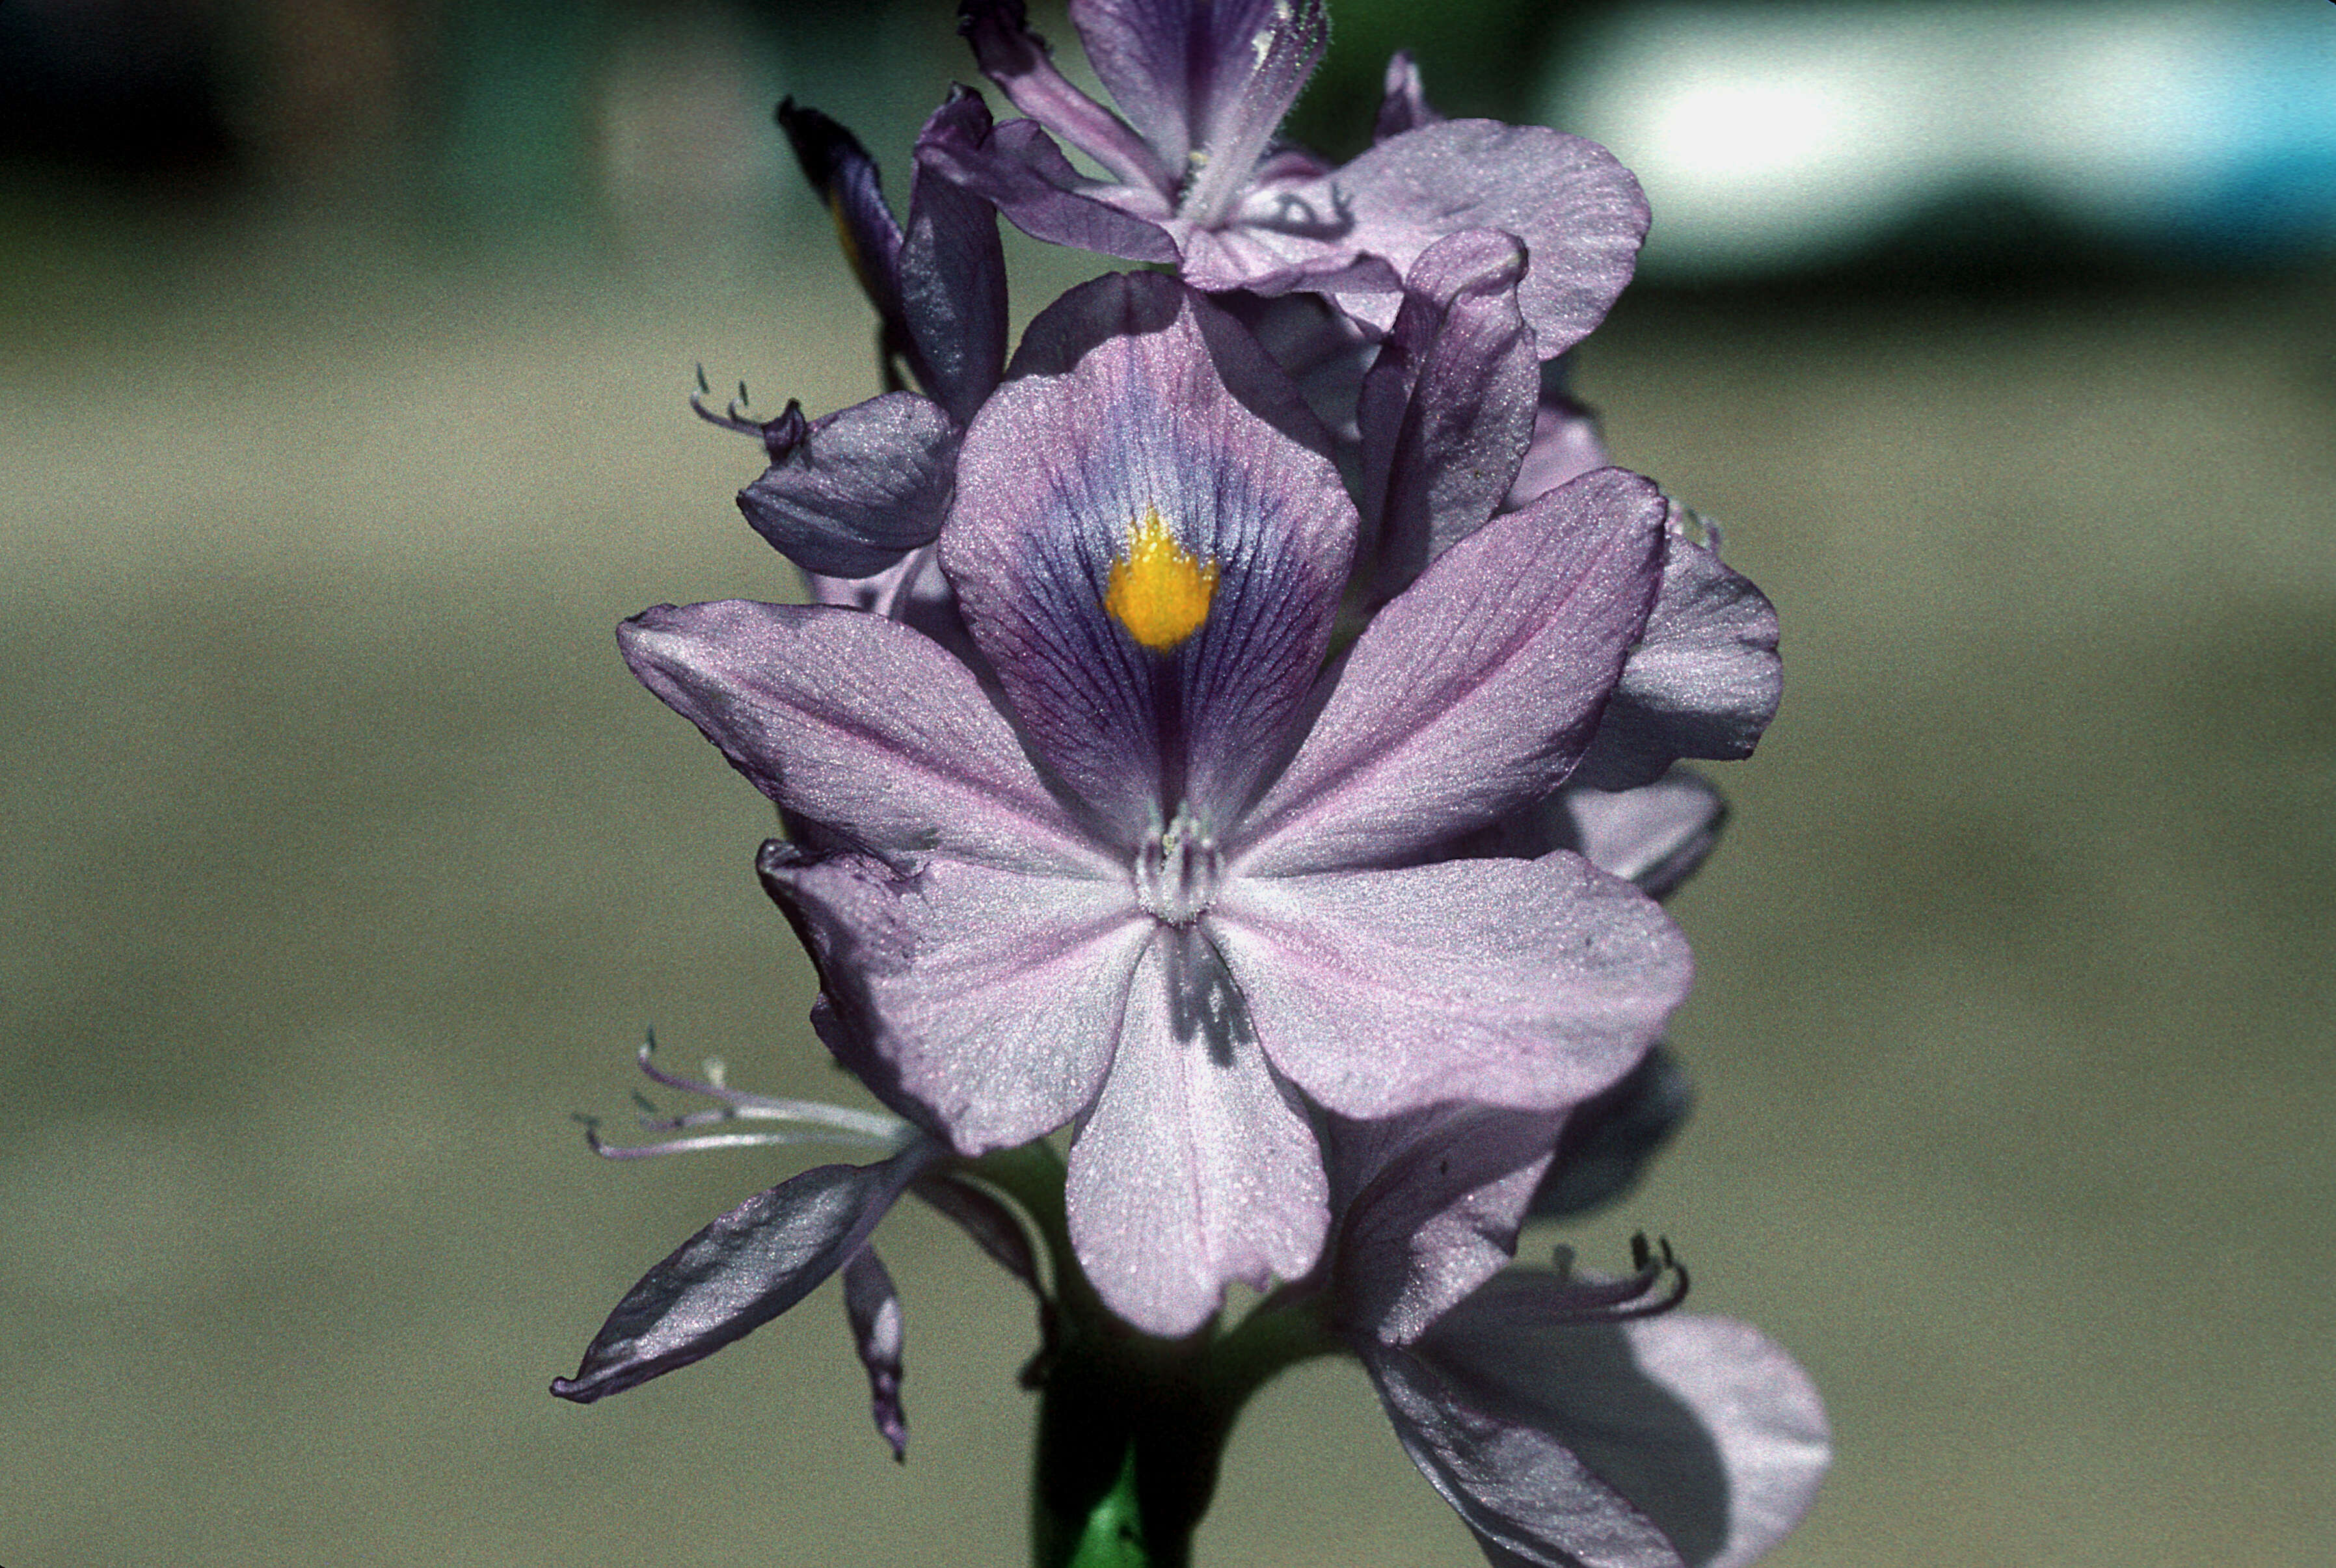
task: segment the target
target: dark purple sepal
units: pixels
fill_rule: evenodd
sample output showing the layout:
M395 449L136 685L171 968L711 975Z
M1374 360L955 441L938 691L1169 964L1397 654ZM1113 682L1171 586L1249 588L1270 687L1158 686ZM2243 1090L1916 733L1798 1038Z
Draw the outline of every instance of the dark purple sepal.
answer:
M902 316L925 391L961 425L998 383L1005 363L1007 334L1007 277L994 208L952 182L939 166L939 150L978 148L992 129L989 114L979 95L959 86L928 121L918 143L908 221L899 253L898 285Z
M1025 233L1046 242L1141 262L1173 263L1178 259L1177 246L1157 220L1140 217L1087 192L1124 191L1127 188L1098 185L1078 172L1035 120L1015 120L996 126L978 147L939 145L930 150L929 162L949 179L989 203Z
M1375 594L1384 599L1401 590L1433 559L1484 524L1505 497L1532 436L1541 381L1533 337L1517 307L1517 292L1528 258L1515 237L1495 230L1467 230L1437 241L1414 262L1395 325L1363 383L1358 409L1366 531L1376 542Z
M1567 1113L1558 1141L1556 1157L1532 1195L1528 1214L1533 1218L1571 1219L1607 1207L1637 1187L1654 1158L1687 1121L1695 1099L1685 1072L1667 1045L1658 1042L1632 1070L1612 1087Z
M939 1146L921 1140L884 1162L868 1166L832 1165L810 1169L751 1198L700 1231L644 1276L619 1302L588 1348L574 1377L554 1379L553 1394L587 1404L703 1359L781 1314L845 1263L911 1180L940 1153Z
M872 1418L878 1432L891 1447L897 1463L905 1461L908 1430L901 1394L903 1373L903 1321L897 1288L872 1247L863 1245L842 1268L842 1292L847 1316L856 1350L869 1378Z
M1662 578L1655 604L1574 780L1601 789L1621 790L1654 781L1678 759L1737 760L1749 755L1776 712L1782 694L1777 620L1774 606L1754 585L1722 563L1716 550L1689 539L1683 531L1680 509L1673 502L1667 526Z
M764 428L771 462L764 475L737 494L740 510L759 535L806 572L847 578L873 576L936 537L949 500L959 428L940 406L915 393L890 392L814 421L804 421L795 406Z
M900 332L902 321L897 278L902 232L882 195L879 166L850 131L821 111L799 104L790 96L780 102L774 115L795 153L806 179L829 210L852 271L885 324L888 343Z

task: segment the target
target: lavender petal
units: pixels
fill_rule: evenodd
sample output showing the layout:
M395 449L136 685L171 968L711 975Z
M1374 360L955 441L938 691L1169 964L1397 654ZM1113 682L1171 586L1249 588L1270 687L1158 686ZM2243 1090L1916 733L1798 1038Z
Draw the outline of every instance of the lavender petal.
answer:
M1587 406L1573 399L1565 389L1565 359L1543 362L1542 392L1529 443L1503 509L1519 509L1541 496L1584 474L1611 464L1596 417Z
M1678 758L1737 760L1749 755L1776 711L1783 690L1775 607L1755 586L1722 563L1716 550L1690 540L1680 530L1675 510L1666 532L1661 589L1576 778L1582 783L1612 791L1652 782Z
M1351 212L1354 227L1344 242L1348 249L1382 256L1403 271L1436 238L1466 228L1495 228L1523 241L1533 260L1517 298L1542 358L1558 355L1594 330L1630 279L1648 223L1648 208L1635 179L1596 143L1548 130L1480 120L1454 120L1420 127L1377 144L1334 175L1321 203ZM1385 326L1394 315L1393 302L1365 295L1348 303L1358 314Z
M1037 776L1008 726L967 667L925 636L881 617L846 609L728 601L686 607L656 606L620 626L619 643L637 676L672 708L692 721L756 787L785 808L875 854L903 860L939 848L1009 866L1042 866L1079 877L1117 876L1122 868L1100 855Z
M1196 80L1212 73L1216 62L1208 15L1215 6L1193 0L1073 0L1069 15L1098 80L1153 152L1162 168L1181 178L1193 150L1203 145L1195 112L1206 97L1206 85L1196 86ZM1224 9L1244 15L1257 7L1257 0L1235 0ZM1202 59L1192 58L1197 44Z
M1633 1066L1687 990L1690 968L1685 939L1651 900L1573 856L1558 853L1537 861L1459 860L1392 870L1231 879L1204 923L1238 983L1268 1059L1318 1102L1341 1115L1368 1120L1461 1099L1514 1109L1555 1110L1595 1095Z
M1526 255L1513 237L1492 230L1470 230L1439 240L1413 265L1395 327L1364 382L1359 406L1366 528L1376 529L1376 594L1389 597L1413 580L1429 561L1484 525L1508 492L1534 428L1540 376L1532 337L1517 307L1516 289L1526 269Z
M1110 1079L1071 1150L1066 1196L1071 1233L1081 1263L1108 1306L1146 1332L1176 1337L1195 1330L1220 1308L1228 1282L1259 1286L1307 1273L1318 1258L1328 1223L1325 1176L1307 1116L1268 1068L1205 942L1171 927L1148 946L1131 989Z
M1551 1113L1501 1111L1475 1106L1441 1106L1374 1122L1326 1118L1323 1149L1332 1180L1332 1212L1338 1215L1335 1286L1345 1330L1381 1343L1405 1344L1509 1263L1529 1201L1550 1165L1562 1118Z
M1655 1524L1611 1487L1562 1441L1538 1426L1489 1403L1445 1374L1428 1356L1406 1350L1377 1346L1366 1349L1363 1359L1404 1447L1422 1473L1468 1524L1497 1568L1523 1563L1540 1568L1687 1568L1683 1560Z
M1047 44L1027 26L1024 0L962 0L959 26L983 73L999 86L1017 110L1091 155L1124 185L1153 191L1165 201L1182 170L1182 152L1175 155L1173 170L1134 129L1068 82L1053 63Z
M1553 1439L1659 1527L1689 1568L1743 1568L1778 1542L1806 1511L1830 1459L1825 1413L1805 1372L1778 1347L1744 1322L1677 1313L1616 1323L1557 1326L1543 1298L1563 1291L1552 1276L1518 1270L1462 1303L1413 1348L1449 1381Z
M1081 174L1034 119L1000 123L976 147L938 143L927 150L927 161L948 179L990 204L1025 233L1043 241L1141 262L1169 263L1178 259L1178 247L1160 225L1168 215L1164 198L1151 191L1124 186L1100 185Z
M824 993L849 1046L882 1062L887 1089L906 1096L967 1155L1025 1143L1068 1122L1093 1103L1108 1070L1131 977L1153 925L1135 909L1126 883L1077 880L934 857L910 876L896 875L876 860L847 856L795 863L766 852L760 867L764 885L794 922L818 967Z
M1490 524L1445 554L1364 630L1298 755L1251 813L1228 859L1245 872L1280 874L1392 863L1482 826L1551 792L1577 761L1655 594L1663 501L1650 482L1619 469L1602 469Z
M1552 796L1527 807L1455 846L1457 853L1530 858L1560 848L1579 852L1601 869L1630 881L1654 898L1665 898L1693 874L1716 847L1728 814L1724 799L1709 783L1689 771L1675 768L1650 785L1611 792L1570 781Z
M1217 356L1246 342L1246 375L1275 380L1282 423L1312 422L1297 393L1239 326L1171 278L1139 275L1097 280L1047 314L1083 325L1101 314L1121 324L1058 375L1028 367L1029 349L968 430L939 554L975 641L994 668L1033 750L1131 847L1183 802L1203 825L1228 825L1273 759L1322 660L1353 542L1354 514L1333 465L1260 417L1229 390ZM1211 574L1203 617L1177 642L1146 645L1106 607L1114 570L1130 558L1138 528L1162 528L1192 570ZM1044 344L1079 334L1035 323L1028 335Z

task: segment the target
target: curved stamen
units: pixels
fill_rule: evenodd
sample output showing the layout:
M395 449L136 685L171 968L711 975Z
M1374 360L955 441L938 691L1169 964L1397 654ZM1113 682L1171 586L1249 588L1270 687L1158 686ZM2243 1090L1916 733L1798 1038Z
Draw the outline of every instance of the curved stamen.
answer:
M737 396L731 400L724 411L717 412L709 405L710 387L704 365L696 366L696 386L689 397L690 407L701 419L720 428L760 439L764 437L764 423L752 419L745 411L750 400L745 381L739 382Z
M1545 1310L1552 1321L1570 1325L1621 1321L1660 1315L1681 1304L1691 1286L1688 1271L1677 1260L1667 1239L1660 1237L1651 1248L1642 1233L1631 1240L1633 1273L1615 1280L1583 1280L1572 1277L1572 1249L1558 1247L1555 1261L1562 1282L1560 1291L1546 1300Z
M667 1155L731 1148L785 1147L813 1142L856 1142L861 1140L839 1139L830 1133L803 1129L706 1134L637 1145L613 1145L601 1137L595 1119L579 1116L585 1126L588 1147L599 1157L615 1160L629 1160Z
M666 1088L716 1100L716 1107L667 1115L636 1092L639 1125L647 1131L679 1131L745 1120L787 1124L766 1130L706 1133L640 1145L612 1145L599 1136L598 1118L579 1114L589 1148L604 1157L625 1158L723 1148L779 1147L807 1143L897 1150L916 1138L916 1128L889 1113L747 1093L728 1087L724 1063L713 1058L706 1061L701 1079L663 1070L652 1060L657 1040L651 1030L637 1053L637 1066L648 1079Z

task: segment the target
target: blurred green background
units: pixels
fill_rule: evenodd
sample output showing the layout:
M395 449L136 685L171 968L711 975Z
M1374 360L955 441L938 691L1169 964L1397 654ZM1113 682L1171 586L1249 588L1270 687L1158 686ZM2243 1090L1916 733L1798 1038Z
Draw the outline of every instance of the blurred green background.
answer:
M636 1274L709 1217L793 1167L750 1154L609 1166L585 1154L570 1111L623 1112L640 1028L773 1092L847 1096L802 1025L812 982L750 872L767 808L619 665L609 629L647 603L790 593L790 576L732 510L755 450L686 416L692 364L822 411L872 391L869 323L766 116L789 90L850 121L891 162L960 61L944 6L49 4L0 10L0 617L5 1093L0 1165L2 1563L17 1565L277 1562L1012 1563L1020 1557L1028 1302L937 1219L904 1207L883 1236L909 1313L910 1460L885 1460L832 1292L707 1363L587 1410L545 1394ZM1676 903L1701 963L1676 1040L1703 1093L1698 1118L1642 1192L1573 1243L1611 1260L1632 1228L1666 1233L1696 1272L1698 1307L1754 1318L1811 1367L1835 1414L1838 1467L1781 1565L2305 1563L2336 1531L2330 923L2336 796L2336 282L2311 247L2205 255L1990 219L1987 202L1814 266L1723 270L1633 290L1580 363L1619 455L1727 524L1729 553L1782 606L1789 695L1757 758L1718 773L1739 809L1722 855ZM1215 1563L1466 1565L1474 1546L1397 1450L1358 1371L1316 1365L1277 1384L1244 1421L1201 1553ZM1412 34L1448 107L1524 114L1628 12L1447 6ZM1339 45L1305 123L1348 144L1412 8L1341 5ZM1019 246L1023 315L1078 274Z

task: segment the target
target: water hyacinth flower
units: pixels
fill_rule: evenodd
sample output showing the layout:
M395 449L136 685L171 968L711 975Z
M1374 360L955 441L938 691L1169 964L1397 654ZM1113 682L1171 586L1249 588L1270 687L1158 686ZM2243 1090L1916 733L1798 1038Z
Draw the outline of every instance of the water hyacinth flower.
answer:
M789 102L779 114L877 312L885 365L934 389L937 402L900 390L811 422L794 406L769 423L699 411L763 440L772 464L738 498L755 529L803 569L815 600L884 611L965 650L950 586L932 567L932 542L952 493L960 427L999 381L1005 329L1004 283L993 214L934 173L946 150L989 125L978 97L959 91L930 120L921 137L906 230L884 204L874 162L841 125ZM1429 560L1499 513L1516 510L1606 461L1592 420L1563 390L1562 373L1525 315L1531 258L1513 234L1465 228L1431 243L1412 263L1384 344L1309 296L1226 296L1331 433L1342 471L1355 474L1366 581L1377 599L1397 591ZM1698 542L1692 515L1672 503L1660 598L1579 777L1612 790L1651 782L1677 758L1736 759L1749 754L1780 696L1775 612L1755 586L1719 562L1716 533ZM1391 78L1390 103L1416 97L1416 76ZM1404 125L1434 122L1419 104L1399 117Z
M861 1075L968 1156L1075 1126L1066 1196L1076 1253L1113 1311L1152 1333L1183 1334L1215 1312L1227 1282L1302 1276L1319 1257L1330 1212L1309 1108L1377 1118L1455 1099L1550 1112L1591 1097L1630 1070L1686 989L1688 956L1674 926L1636 889L1562 849L1531 859L1433 858L1437 848L1551 797L1585 750L1657 595L1667 508L1650 483L1611 469L1583 477L1456 541L1381 609L1335 666L1324 666L1358 526L1319 428L1289 381L1238 324L1169 277L1138 274L1077 289L1033 324L1010 373L967 429L939 554L983 668L888 619L832 608L733 603L651 610L622 629L634 671L788 813L822 826L821 850L768 846L762 872L817 959L825 1001Z
M1069 85L1013 0L960 0L960 32L1023 118L995 124L979 95L958 88L924 125L899 217L865 149L839 124L790 100L778 117L875 313L881 393L822 418L696 407L763 450L740 510L804 575L813 604L657 606L619 630L628 663L779 808L756 867L819 970L814 1030L881 1112L775 1100L642 1068L716 1107L647 1123L670 1137L610 1157L825 1140L871 1153L789 1175L706 1225L628 1290L556 1394L587 1403L715 1354L835 1278L879 1435L903 1454L905 1321L872 1232L904 1195L939 1207L1037 1299L1032 1552L1041 1568L1185 1563L1241 1403L1294 1361L1342 1350L1361 1360L1407 1452L1498 1563L1576 1568L1738 1568L1776 1540L1805 1507L1827 1457L1824 1414L1796 1366L1748 1327L1675 1312L1688 1283L1667 1246L1638 1249L1624 1278L1513 1266L1520 1224L1611 1204L1684 1120L1689 1096L1660 1034L1689 975L1685 943L1657 904L1711 852L1725 808L1679 760L1747 754L1777 705L1776 614L1720 557L1718 532L1644 479L1610 467L1594 419L1568 394L1564 358L1627 282L1648 216L1635 180L1591 142L1436 112L1408 56L1391 61L1370 150L1339 168L1275 139L1323 49L1323 0L1071 0L1070 16L1114 108ZM1000 215L1036 237L1175 269L1095 281L1042 313L1008 363ZM1218 1318L1232 1282L1269 1292L1235 1323Z
M1134 260L1173 264L1195 287L1271 295L1302 289L1332 295L1348 312L1382 330L1393 322L1406 273L1436 240L1467 228L1502 229L1524 242L1533 264L1519 297L1544 359L1562 353L1595 328L1630 278L1649 215L1636 179L1596 143L1542 128L1444 118L1427 108L1408 60L1397 57L1374 147L1341 168L1273 143L1275 131L1322 55L1329 30L1322 0L1072 0L1069 13L1095 70L1119 108L1115 113L1067 82L1027 24L1022 0L962 0L960 24L982 70L1027 118L1002 122L979 138L955 132L933 146L933 163L1035 237ZM1105 176L1092 179L1072 164L1056 138L1095 161Z

